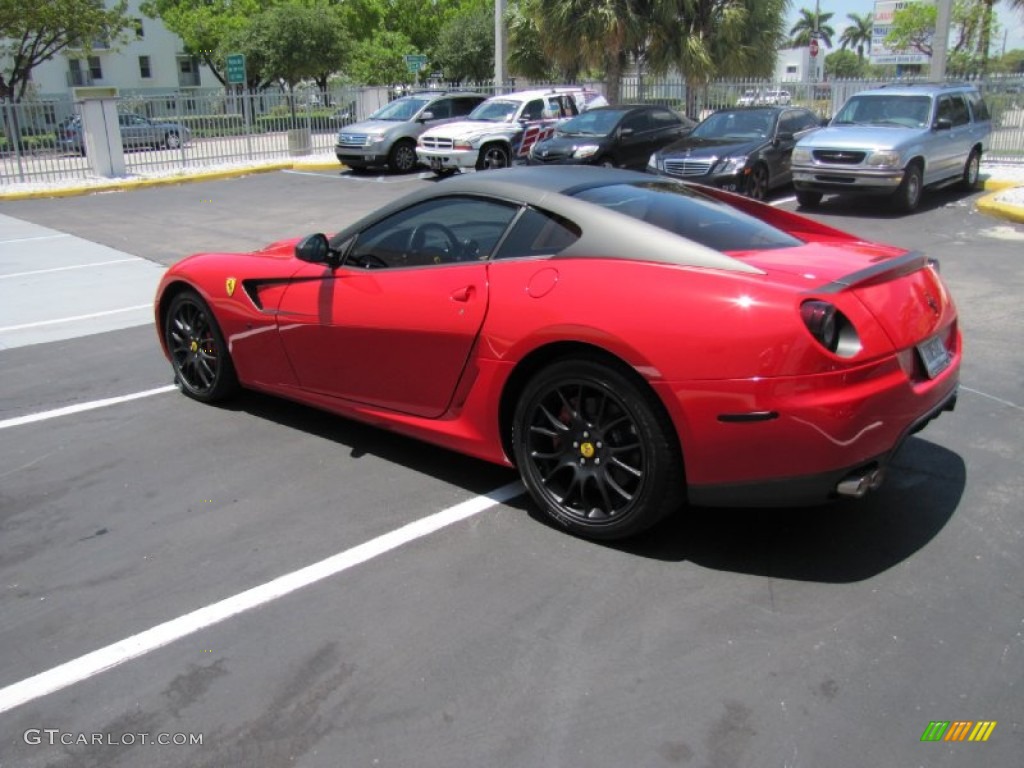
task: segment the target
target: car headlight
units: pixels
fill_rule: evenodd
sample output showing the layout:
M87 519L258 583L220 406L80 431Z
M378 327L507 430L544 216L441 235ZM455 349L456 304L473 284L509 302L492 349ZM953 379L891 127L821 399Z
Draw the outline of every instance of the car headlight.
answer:
M867 158L867 165L872 166L885 167L892 166L899 167L902 163L898 152L892 151L875 151Z
M369 135L367 139L366 145L369 146L382 143L385 139L385 135Z
M573 153L573 157L579 159L587 158L592 156L599 150L599 146L594 144L587 144L575 147Z
M720 174L728 174L737 173L745 167L747 163L747 156L739 156L737 157L727 157L720 159L713 169L713 173Z
M664 162L658 153L653 153L649 158L647 166L650 169L658 171L663 170Z
M812 153L810 149L796 147L793 151L791 161L793 164L812 164Z

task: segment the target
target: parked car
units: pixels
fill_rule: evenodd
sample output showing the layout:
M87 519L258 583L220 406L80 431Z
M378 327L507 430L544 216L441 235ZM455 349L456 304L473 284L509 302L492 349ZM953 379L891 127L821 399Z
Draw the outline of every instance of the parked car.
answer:
M367 120L344 127L338 134L335 150L339 162L355 170L386 166L397 172L409 172L417 166L416 140L419 135L434 127L457 120L467 115L486 98L483 94L469 92L426 91L400 97L370 115Z
M895 85L861 92L849 98L825 130L801 138L793 154L793 173L798 202L803 207L815 207L827 193L890 196L898 209L909 213L918 207L923 189L960 183L969 190L977 186L981 159L988 146L991 129L990 113L978 89L969 85Z
M689 132L696 123L665 107L644 105L604 106L589 110L558 125L552 137L535 142L528 156L528 164L586 164L643 169L651 153L672 142Z
M820 129L823 120L806 108L777 106L736 108L717 111L700 123L684 138L653 154L648 165L648 170L655 173L683 178L746 194L762 200L771 190L789 184L792 179L790 159L797 140Z
M760 104L760 91L749 89L744 91L737 101L736 106L754 106Z
M191 130L186 126L177 122L165 121L156 121L134 113L118 113L119 128L123 149L155 148L177 149L191 140ZM67 119L58 130L58 147L64 151L86 154L86 149L80 116L76 115Z
M791 104L791 95L789 91L780 89L774 89L765 92L758 103L764 105L774 105L785 106Z
M242 386L302 402L495 463L516 466L538 507L557 526L584 537L610 539L636 534L689 503L696 505L787 505L861 496L877 486L905 437L954 405L962 359L956 306L935 265L918 251L880 244L721 190L625 170L585 166L517 167L497 173L469 174L419 189L327 237L322 234L286 240L250 254L204 253L176 262L162 277L154 303L159 339L183 394L203 402L224 400Z
M553 135L556 124L565 119L574 117L587 109L608 104L603 97L593 91L577 87L555 87L494 96L478 106L466 119L425 132L419 138L416 150L419 160L440 175L448 175L463 169L483 170L508 167L515 160L526 161L534 143Z

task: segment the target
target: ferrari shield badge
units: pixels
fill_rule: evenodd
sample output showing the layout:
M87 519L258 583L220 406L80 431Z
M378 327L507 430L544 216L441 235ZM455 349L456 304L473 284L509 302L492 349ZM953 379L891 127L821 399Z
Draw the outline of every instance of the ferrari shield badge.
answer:
M236 283L236 278L232 277L227 277L225 284L226 291L228 296L231 297L235 291Z

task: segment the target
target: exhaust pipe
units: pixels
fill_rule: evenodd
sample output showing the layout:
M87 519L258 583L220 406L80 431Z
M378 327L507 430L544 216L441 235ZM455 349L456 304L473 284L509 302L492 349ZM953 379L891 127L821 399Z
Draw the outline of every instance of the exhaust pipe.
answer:
M836 487L836 493L841 496L857 498L862 498L870 491L877 490L882 484L884 480L884 470L880 468L860 471L852 474L838 483Z

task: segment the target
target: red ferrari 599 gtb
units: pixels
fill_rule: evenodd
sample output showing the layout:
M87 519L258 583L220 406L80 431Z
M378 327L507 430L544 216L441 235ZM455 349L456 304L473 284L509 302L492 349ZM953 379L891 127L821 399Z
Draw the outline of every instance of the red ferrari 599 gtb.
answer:
M537 504L551 518L577 535L608 540L638 533L685 505L791 505L864 494L881 482L885 466L906 437L955 403L961 355L956 308L935 266L921 253L865 241L805 218L730 193L639 173L591 167L531 167L461 176L412 193L334 235L284 241L249 254L201 253L169 269L158 290L155 308L160 339L183 393L204 402L227 398L241 385L388 428L483 460L516 466Z

